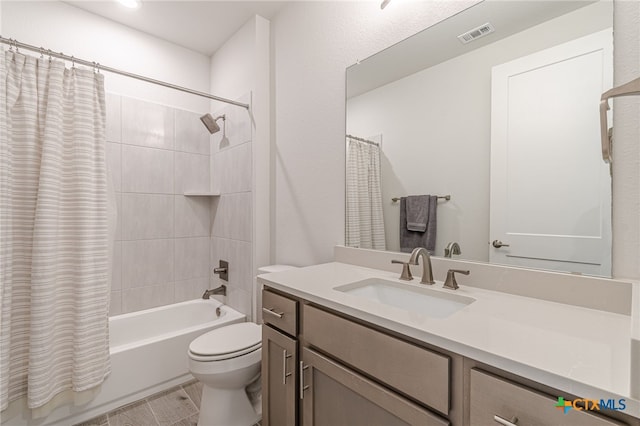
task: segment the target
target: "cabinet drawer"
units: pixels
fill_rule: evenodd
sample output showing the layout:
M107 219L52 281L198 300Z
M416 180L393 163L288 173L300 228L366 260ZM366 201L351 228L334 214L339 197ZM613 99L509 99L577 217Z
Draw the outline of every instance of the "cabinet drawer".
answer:
M303 336L308 343L329 354L358 370L446 415L449 411L450 358L433 352L308 305L303 306Z
M524 426L534 425L595 426L619 426L624 424L614 420L594 415L588 412L571 409L565 414L563 410L555 407L557 403L557 396L553 397L472 368L470 383L470 426L509 425L501 420L502 419Z
M263 298L262 303L263 322L271 325L290 335L295 336L297 333L297 306L298 302L265 289L262 293Z

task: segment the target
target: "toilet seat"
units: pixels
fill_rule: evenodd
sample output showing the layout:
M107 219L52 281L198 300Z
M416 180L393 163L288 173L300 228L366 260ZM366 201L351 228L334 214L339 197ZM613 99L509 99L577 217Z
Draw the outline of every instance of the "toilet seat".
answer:
M204 334L193 340L189 346L189 355L191 359L198 361L219 361L238 357L258 350L261 346L261 326L254 323L247 322L226 326L216 329Z

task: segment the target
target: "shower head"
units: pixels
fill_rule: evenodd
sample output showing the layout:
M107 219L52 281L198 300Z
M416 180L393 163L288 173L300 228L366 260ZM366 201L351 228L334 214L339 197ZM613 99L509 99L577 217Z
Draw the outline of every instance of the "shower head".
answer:
M200 117L200 119L211 134L217 133L220 129L220 128L216 121L219 119L223 119L223 123L226 119L226 116L224 115L219 116L215 118L213 118L211 114L208 113Z

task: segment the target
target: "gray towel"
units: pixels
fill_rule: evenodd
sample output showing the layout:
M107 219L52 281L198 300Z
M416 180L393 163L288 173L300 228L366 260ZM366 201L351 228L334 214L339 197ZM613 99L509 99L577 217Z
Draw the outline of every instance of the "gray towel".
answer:
M429 214L429 205L430 195L420 195L418 196L410 196L406 197L406 211L407 229L410 231L425 232L427 229L427 225Z
M428 218L427 223L426 232L411 231L407 229L406 197L402 197L400 201L400 248L402 252L410 252L417 247L425 247L432 256L435 252L437 226L437 196L429 196Z

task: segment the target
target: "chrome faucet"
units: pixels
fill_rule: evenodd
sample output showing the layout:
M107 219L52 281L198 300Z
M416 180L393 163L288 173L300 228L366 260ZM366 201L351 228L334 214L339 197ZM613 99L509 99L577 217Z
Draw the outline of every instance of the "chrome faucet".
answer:
M421 280L421 284L428 284L430 285L435 284L433 277L431 261L429 253L426 249L421 247L416 247L412 252L408 263L411 265L418 265L418 261L419 257L423 257L423 272Z
M458 243L456 242L449 242L445 248L444 251L444 257L447 258L451 258L453 254L454 255L460 255L461 253L461 249Z
M219 287L214 289L206 290L205 291L202 297L204 299L208 299L213 295L221 295L226 296L226 286L222 285Z

